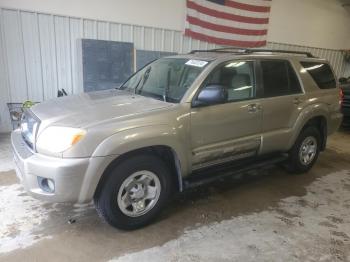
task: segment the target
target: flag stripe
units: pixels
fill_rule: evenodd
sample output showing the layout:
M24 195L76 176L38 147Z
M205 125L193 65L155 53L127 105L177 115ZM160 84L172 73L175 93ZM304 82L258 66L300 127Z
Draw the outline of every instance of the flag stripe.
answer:
M218 38L228 39L233 40L255 41L265 40L266 39L266 35L243 35L221 32L205 28L193 24L189 24L187 27L189 29L194 32L201 33L210 36L214 36Z
M189 8L197 11L201 13L205 14L219 18L235 21L239 22L255 24L268 24L269 20L268 18L259 18L242 16L228 13L212 9L206 7L189 0L187 0L187 8Z
M226 1L225 5L231 7L243 10L255 12L270 12L270 7L268 6L259 6L242 3L231 0L226 0Z
M247 4L248 1L250 5L261 6L271 6L271 0L233 0L236 2L240 3Z
M260 30L267 30L268 26L267 24L253 24L237 22L229 20L223 19L218 18L201 13L198 12L192 9L187 9L187 15L190 16L195 17L203 21L206 21L215 24L243 29Z
M204 21L195 17L189 16L187 16L187 20L190 24L195 25L212 30L221 32L234 34L243 35L264 35L268 34L266 29L262 30L244 29L230 26L226 26L218 24L216 24Z
M266 40L260 41L248 41L236 40L219 38L192 31L191 29L186 29L185 31L185 35L199 40L217 44L220 45L232 46L247 47L258 47L265 46L266 44Z
M244 17L263 18L268 18L269 16L269 12L255 12L244 10L239 9L231 7L221 4L217 4L211 1L207 0L189 0L201 6L214 10L223 12L240 16Z

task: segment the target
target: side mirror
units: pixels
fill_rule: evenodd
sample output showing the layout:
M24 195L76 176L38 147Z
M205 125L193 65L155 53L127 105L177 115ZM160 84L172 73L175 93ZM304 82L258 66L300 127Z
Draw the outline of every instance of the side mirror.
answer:
M339 83L344 84L342 83L346 83L348 79L344 77L340 77L342 78L339 78Z
M216 84L212 84L214 85L209 85L204 87L199 93L197 97L193 102L192 105L193 107L197 107L209 105L212 105L226 102L228 98L228 95L226 90L224 86Z

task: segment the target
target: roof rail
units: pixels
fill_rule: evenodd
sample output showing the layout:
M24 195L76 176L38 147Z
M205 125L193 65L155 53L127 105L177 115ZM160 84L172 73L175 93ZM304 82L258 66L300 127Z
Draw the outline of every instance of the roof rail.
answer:
M194 50L189 53L192 54L200 52L214 52L233 53L245 54L260 53L268 52L275 53L280 53L293 54L297 54L304 55L310 58L316 58L310 52L294 51L284 50L274 49L276 50L270 49L249 49L235 48L228 47L224 48L220 48L207 50Z

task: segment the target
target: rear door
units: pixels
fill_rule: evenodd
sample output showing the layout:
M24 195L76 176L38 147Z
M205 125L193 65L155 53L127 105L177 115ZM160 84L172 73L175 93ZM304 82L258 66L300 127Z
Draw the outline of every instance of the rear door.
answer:
M296 73L291 63L287 60L281 60L272 59L268 60L261 60L259 64L260 74L260 79L263 89L261 102L263 110L262 124L263 142L261 153L266 153L280 151L284 146L286 140L291 134L291 130L298 116L301 109L301 105L304 101L304 93Z

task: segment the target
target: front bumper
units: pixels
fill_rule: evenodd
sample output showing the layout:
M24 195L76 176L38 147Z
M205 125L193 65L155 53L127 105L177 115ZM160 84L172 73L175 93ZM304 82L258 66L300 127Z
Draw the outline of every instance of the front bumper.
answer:
M31 151L24 141L19 130L14 130L11 135L11 141L13 150L16 173L27 192L34 197L49 202L86 202L91 201L100 177L104 169L107 165L106 158L60 158L45 156ZM39 186L38 177L52 179L55 185L55 189L53 193L46 192Z

